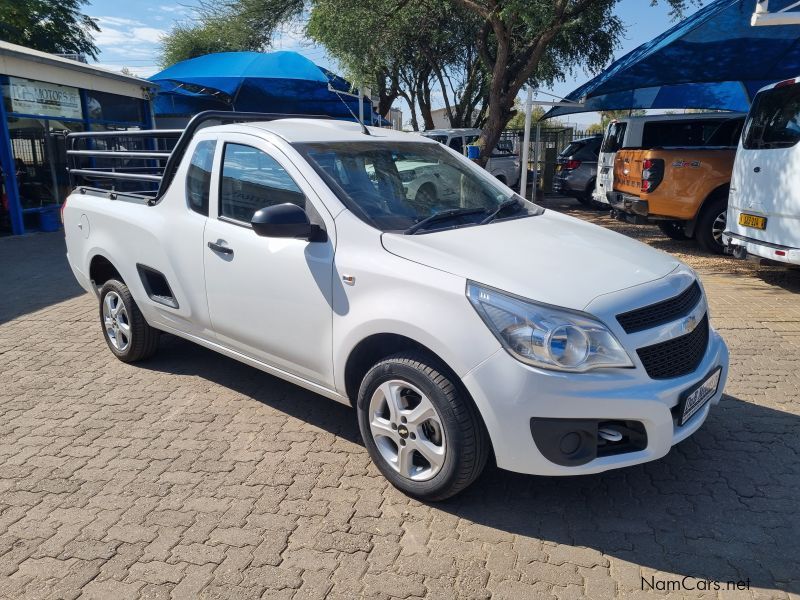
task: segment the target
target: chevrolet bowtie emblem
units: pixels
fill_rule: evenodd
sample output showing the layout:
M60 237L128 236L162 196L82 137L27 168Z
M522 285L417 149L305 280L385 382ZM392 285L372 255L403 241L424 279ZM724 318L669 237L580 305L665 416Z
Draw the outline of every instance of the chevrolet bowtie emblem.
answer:
M698 322L696 316L692 315L685 319L683 325L684 329L687 334L692 332L697 326Z

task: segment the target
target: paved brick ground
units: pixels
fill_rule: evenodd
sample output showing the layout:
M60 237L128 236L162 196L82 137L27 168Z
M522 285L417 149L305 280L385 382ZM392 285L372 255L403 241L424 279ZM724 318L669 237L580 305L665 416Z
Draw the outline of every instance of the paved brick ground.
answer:
M0 241L0 598L145 598L499 598L657 597L655 592L642 592L642 578L661 580L751 580L750 592L673 592L670 596L783 598L800 594L798 493L800 473L800 273L703 258L691 243L666 243L650 229L623 227L562 201L558 206L674 251L702 270L715 324L730 343L733 365L728 394L701 431L657 463L581 479L528 477L491 469L464 495L433 507L409 500L386 485L366 456L351 410L178 339L164 335L158 357L138 367L116 362L101 338L94 299L80 292L68 273L59 233Z

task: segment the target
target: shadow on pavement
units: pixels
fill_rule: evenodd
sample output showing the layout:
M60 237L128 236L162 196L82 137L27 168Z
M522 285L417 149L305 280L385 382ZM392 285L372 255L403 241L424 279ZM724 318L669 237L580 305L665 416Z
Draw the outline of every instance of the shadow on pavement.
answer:
M78 296L85 293L76 282L67 262L65 245L63 232L56 232L7 237L0 239L0 289L2 293L0 300L0 324L21 316Z
M475 523L530 538L573 546L583 546L654 570L715 581L750 579L751 586L800 593L800 574L796 560L800 526L796 495L800 482L800 417L726 395L701 429L662 459L648 464L591 476L558 478L519 475L491 467L462 495L434 507ZM195 375L253 398L257 401L355 443L362 444L353 410L176 337L163 336L161 352L141 367L169 373Z

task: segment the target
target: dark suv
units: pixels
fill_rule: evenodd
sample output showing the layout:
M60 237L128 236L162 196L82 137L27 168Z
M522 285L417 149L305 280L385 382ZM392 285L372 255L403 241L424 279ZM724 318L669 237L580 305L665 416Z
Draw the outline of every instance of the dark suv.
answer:
M593 204L592 198L597 172L598 159L602 138L602 134L572 141L558 156L557 160L556 173L553 184L553 190L561 194L574 197L583 204L589 206Z

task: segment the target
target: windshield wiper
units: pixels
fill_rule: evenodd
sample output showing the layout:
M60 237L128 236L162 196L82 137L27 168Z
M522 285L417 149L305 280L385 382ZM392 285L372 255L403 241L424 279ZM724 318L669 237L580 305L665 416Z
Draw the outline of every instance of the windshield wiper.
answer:
M404 234L409 235L414 234L428 225L432 223L460 216L468 215L472 214L485 213L485 209L479 208L458 208L439 212L429 216L416 223L404 231Z
M491 222L498 218L501 213L507 209L515 206L521 209L522 207L519 202L516 198L510 198L502 203L484 219L482 220L480 224L486 224Z

